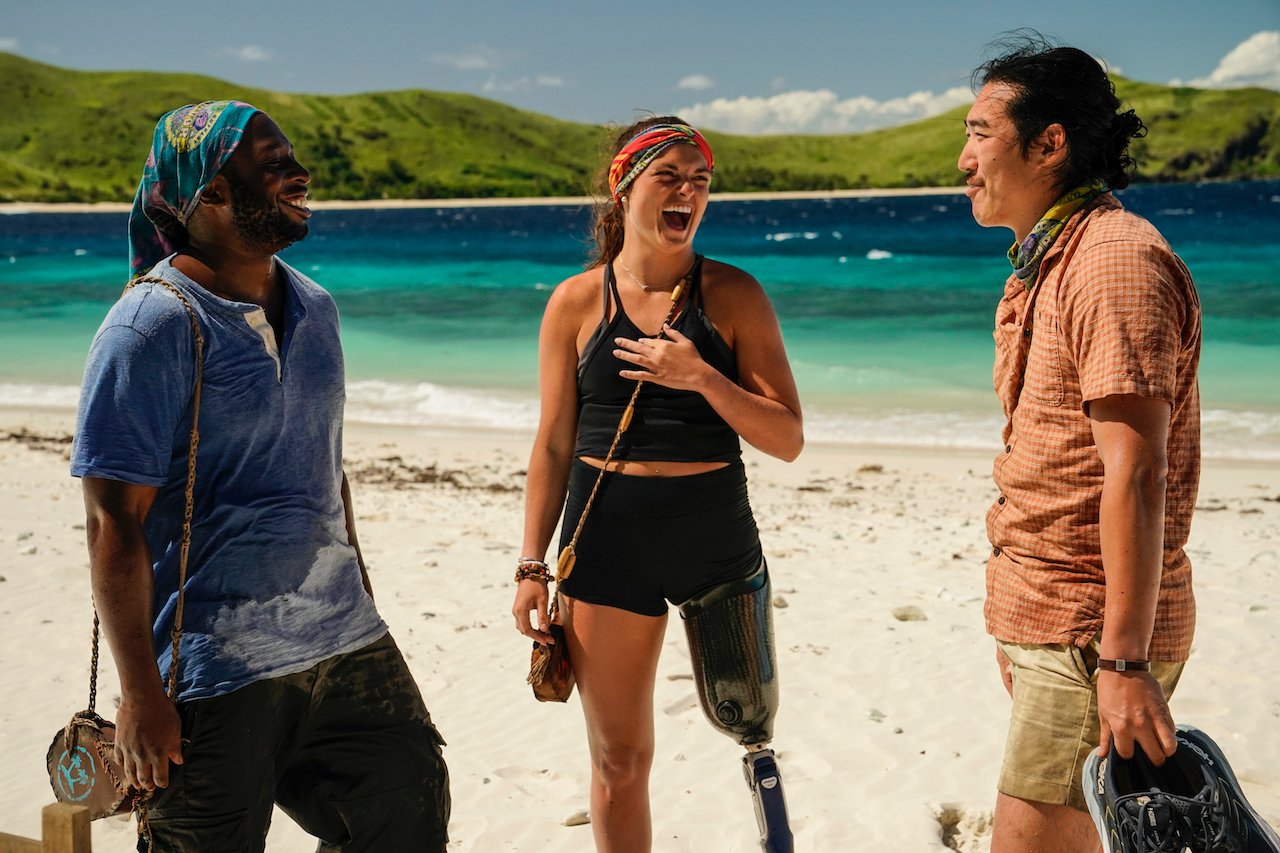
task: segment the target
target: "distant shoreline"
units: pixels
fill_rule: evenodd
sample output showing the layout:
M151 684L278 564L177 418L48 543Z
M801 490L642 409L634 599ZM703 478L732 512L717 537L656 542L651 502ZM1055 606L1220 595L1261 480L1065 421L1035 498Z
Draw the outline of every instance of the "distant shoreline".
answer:
M335 200L312 201L312 210L411 209L494 207L577 206L590 206L597 200L590 196L568 197L408 199ZM942 187L850 189L822 191L734 192L714 193L711 202L738 202L792 200L808 200L941 195L958 195L964 192L965 186ZM0 214L47 213L111 213L128 212L132 204L121 202L5 202L0 204Z

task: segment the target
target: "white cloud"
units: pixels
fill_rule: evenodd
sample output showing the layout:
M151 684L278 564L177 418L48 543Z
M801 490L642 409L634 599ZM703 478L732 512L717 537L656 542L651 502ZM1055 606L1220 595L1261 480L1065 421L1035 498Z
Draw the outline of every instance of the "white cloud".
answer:
M13 51L17 50L19 46L19 42L16 38L8 37L0 37L0 50L9 51Z
M1178 80L1170 81L1172 85L1187 85L1199 88L1232 88L1254 86L1280 90L1280 31L1260 31L1239 44L1228 53L1208 76L1185 82Z
M433 54L430 58L434 62L448 66L460 71L489 70L498 66L495 59L480 52L470 52L468 53L457 53Z
M487 93L504 93L528 91L536 87L549 88L558 88L568 84L562 76L547 74L540 74L535 76L522 75L518 77L502 79L492 74L483 85L481 90Z
M274 58L274 53L267 49L257 45L251 44L238 47L229 47L223 50L223 55L239 61L248 62L261 62L268 61Z
M707 75L701 74L694 74L683 77L677 84L677 88L691 90L703 90L715 87L715 81Z
M1105 57L1098 55L1093 55L1093 59L1101 65L1109 75L1118 75L1123 76L1123 71L1120 65L1109 62Z
M514 59L519 58L519 54L511 51L500 51L482 44L456 52L431 54L429 58L432 62L450 67L459 71L496 71Z
M796 90L766 97L719 98L708 102L680 108L677 113L696 125L728 132L754 135L796 133L830 134L860 132L904 123L942 113L951 108L972 102L973 94L968 87L954 87L939 94L922 91L903 97L880 101L864 96L842 99L830 90Z

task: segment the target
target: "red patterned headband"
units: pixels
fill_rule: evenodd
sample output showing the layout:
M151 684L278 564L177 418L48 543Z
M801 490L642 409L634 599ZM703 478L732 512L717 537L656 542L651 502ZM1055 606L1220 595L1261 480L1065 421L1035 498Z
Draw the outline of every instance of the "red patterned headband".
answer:
M626 143L614 158L609 169L608 179L610 192L615 202L619 201L622 192L665 150L673 144L690 144L696 146L705 159L709 170L715 168L711 149L705 138L693 127L683 124L660 124L647 127Z

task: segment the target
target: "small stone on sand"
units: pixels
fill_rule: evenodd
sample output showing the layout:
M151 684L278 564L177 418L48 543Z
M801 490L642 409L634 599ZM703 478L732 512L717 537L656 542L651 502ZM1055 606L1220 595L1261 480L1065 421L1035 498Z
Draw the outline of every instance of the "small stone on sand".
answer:
M899 621L927 621L927 617L923 611L918 607L914 605L907 605L895 608L892 612L893 617Z

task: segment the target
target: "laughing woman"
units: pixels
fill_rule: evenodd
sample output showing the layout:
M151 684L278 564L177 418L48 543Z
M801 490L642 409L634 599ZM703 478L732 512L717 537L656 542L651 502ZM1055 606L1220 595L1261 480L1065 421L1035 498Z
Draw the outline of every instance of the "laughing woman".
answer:
M618 853L651 850L648 780L654 749L653 698L656 669L669 609L713 587L753 575L761 563L761 548L748 500L739 438L784 461L796 458L803 446L801 409L774 311L757 280L737 268L698 256L692 244L708 202L714 157L704 137L675 117L655 117L637 123L619 133L607 177L608 197L595 212L593 266L559 285L548 301L539 340L541 419L528 470L525 531L513 612L520 632L541 642L549 642L548 570L542 561L563 508L562 548L569 540L598 477L601 483L576 545L572 575L560 585L560 614L586 720L591 761L591 815L597 850ZM643 380L633 419L606 468L606 457L637 380Z

